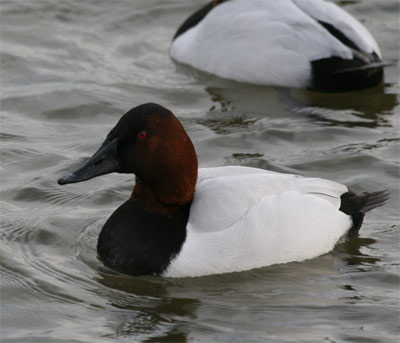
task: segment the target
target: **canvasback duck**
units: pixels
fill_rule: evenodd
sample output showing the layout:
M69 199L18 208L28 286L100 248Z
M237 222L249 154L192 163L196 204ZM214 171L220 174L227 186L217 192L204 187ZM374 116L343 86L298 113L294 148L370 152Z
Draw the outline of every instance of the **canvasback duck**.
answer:
M181 124L171 111L159 105L150 103L135 107L125 114L111 131L96 153L81 167L57 180L60 185L79 182L112 172L136 174L136 182L130 198L117 209L106 222L100 233L97 247L98 255L105 265L120 272L135 275L159 275L171 277L190 277L221 273L242 271L275 264L306 260L329 252L341 238L356 234L359 230L366 212L383 204L388 198L387 191L357 194L350 192L345 185L326 180L279 173L255 168L232 166L199 169L195 149L189 137Z
M383 67L391 63L382 62L382 56L376 41L362 24L335 4L324 0L217 0L209 3L189 17L179 28L174 36L170 52L173 59L208 73L240 82L255 84L309 89L330 92L341 92L373 87L381 83L383 79Z

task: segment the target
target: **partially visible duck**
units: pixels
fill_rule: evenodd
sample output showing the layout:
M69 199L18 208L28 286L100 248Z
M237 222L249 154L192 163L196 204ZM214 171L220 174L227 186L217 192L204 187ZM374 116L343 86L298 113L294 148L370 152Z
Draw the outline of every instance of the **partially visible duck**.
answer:
M362 24L349 14L333 3L323 0L217 0L209 3L189 17L178 29L173 39L170 54L175 60L203 71L228 79L255 84L311 89L319 91L338 92L355 90L372 87L381 83L383 79L383 68L387 63L382 61L382 56L376 41Z
M130 198L117 209L106 222L100 234L97 247L98 254L105 265L118 271L134 275L160 275L174 277L182 277L241 271L281 263L310 259L329 252L341 238L356 234L359 230L366 212L383 204L389 198L386 191L357 194L350 192L346 186L323 179L302 177L253 168L234 166L198 169L197 157L192 142L179 121L168 109L156 104L144 104L130 110L122 117L95 154L80 168L60 178L57 183L64 184L84 181L107 173L132 173L136 175L136 183Z

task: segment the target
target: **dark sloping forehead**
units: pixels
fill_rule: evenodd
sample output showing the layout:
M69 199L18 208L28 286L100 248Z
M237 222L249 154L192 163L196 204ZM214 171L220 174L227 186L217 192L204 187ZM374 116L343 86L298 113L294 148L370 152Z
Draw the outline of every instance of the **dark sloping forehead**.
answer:
M130 110L122 116L114 128L110 132L108 136L110 137L119 136L129 136L135 133L140 130L147 130L150 126L156 122L171 118L173 116L172 112L160 105L153 103L147 103L138 106Z

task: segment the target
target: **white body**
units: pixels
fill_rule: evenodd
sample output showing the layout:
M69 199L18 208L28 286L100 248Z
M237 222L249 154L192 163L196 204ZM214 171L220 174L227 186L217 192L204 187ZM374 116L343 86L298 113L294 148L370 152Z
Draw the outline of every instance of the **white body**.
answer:
M375 52L381 56L377 43L363 25L336 5L324 0L229 0L213 8L202 21L179 36L173 42L170 52L172 57L178 61L206 72L237 81L257 84L305 88L311 86L311 61L336 56L345 59L353 59L353 52L327 31L318 21L322 21L330 24L343 33L363 51L370 53Z
M351 227L352 223L351 218L339 210L341 195L348 191L346 186L327 180L283 174L248 167L219 167L199 169L199 177L187 227L187 237L179 254L171 263L164 275L172 277L197 276L247 270L274 264L310 259L329 252Z

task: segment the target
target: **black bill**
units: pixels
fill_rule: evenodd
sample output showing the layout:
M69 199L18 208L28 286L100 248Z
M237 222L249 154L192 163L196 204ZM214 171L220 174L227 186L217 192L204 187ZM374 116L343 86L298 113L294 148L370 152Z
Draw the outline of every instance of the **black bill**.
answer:
M119 171L120 165L117 159L117 153L118 137L112 140L106 139L96 153L82 166L76 170L63 176L56 181L61 185L72 183L75 183L83 181L88 180L97 176Z

